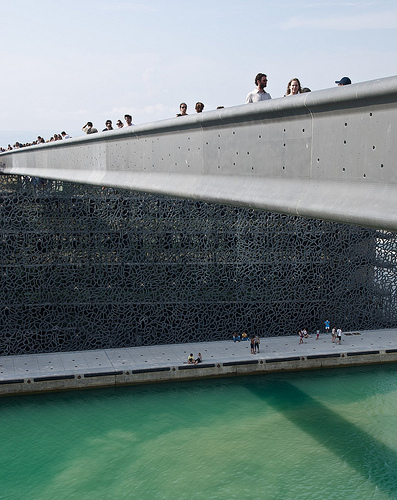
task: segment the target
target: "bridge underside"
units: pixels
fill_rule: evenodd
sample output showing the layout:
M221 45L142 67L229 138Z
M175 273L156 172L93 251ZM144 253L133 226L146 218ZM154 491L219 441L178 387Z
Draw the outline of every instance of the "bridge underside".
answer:
M139 194L129 191L38 179L28 180L18 176L4 175L0 177L0 269L2 278L0 292L0 353L4 355L228 339L235 331L264 336L289 335L304 327L312 331L322 329L325 318L345 330L385 328L397 325L396 293L397 289L396 259L397 241L394 233L216 204Z
M397 76L369 82L268 101L137 126L0 154L0 168L6 173L104 186L225 204L389 230L397 230Z

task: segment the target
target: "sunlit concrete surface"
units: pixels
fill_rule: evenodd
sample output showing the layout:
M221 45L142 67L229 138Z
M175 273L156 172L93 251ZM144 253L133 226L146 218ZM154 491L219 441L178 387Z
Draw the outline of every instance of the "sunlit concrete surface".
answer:
M48 144L7 152L0 155L0 169L7 173L112 187L227 204L397 231L397 76L357 84L196 114Z
M230 341L204 342L189 344L176 344L141 347L32 355L0 357L0 394L4 395L100 387L113 387L123 385L254 374L261 374L280 371L332 368L379 363L397 362L397 329L344 332L341 345L332 343L330 334L321 333L318 341L315 335L305 340L304 344L300 344L298 335L261 338L260 353L251 354L249 341L234 342ZM195 358L200 351L203 357L203 364L187 365L187 358L191 352Z

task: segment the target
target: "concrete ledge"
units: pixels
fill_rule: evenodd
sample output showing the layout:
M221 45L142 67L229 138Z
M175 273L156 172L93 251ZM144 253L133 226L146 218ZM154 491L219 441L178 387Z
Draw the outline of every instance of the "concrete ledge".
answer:
M264 375L268 373L322 369L388 363L397 363L397 332L383 332L377 331L371 335L367 334L349 344L346 339L345 345L334 347L330 342L328 337L324 337L324 343L315 343L299 346L295 337L289 337L290 347L285 353L295 352L293 355L271 357L270 352L281 354L286 347L285 341L278 343L278 350L273 342L272 348L253 357L248 350L234 345L230 347L229 341L217 342L205 346L205 351L209 350L214 358L211 362L195 365L181 364L185 356L184 351L199 350L198 344L187 349L173 348L178 353L167 357L172 358L168 366L142 366L145 361L145 356L140 363L141 368L132 361L130 367L120 368L119 356L109 351L108 364L101 367L91 365L62 373L62 362L58 366L58 371L53 374L45 372L41 375L36 370L28 377L22 372L19 378L18 367L23 366L24 373L26 369L26 360L31 360L28 366L40 365L45 368L51 362L51 370L54 365L51 355L39 355L40 363L31 356L26 356L23 361L10 358L1 365L0 395L18 395L54 391L72 390L181 381L226 377L253 375ZM135 349L140 353L139 359L146 348L133 348L127 350L122 363L129 357L128 352L136 353ZM145 355L149 360L153 358L149 349ZM372 348L378 343L381 347L378 351ZM303 352L300 356L295 355L296 350ZM232 359L237 354L244 359ZM161 346L162 355L167 346ZM102 355L101 364L106 355L105 351ZM268 339L264 343L270 344L272 340ZM90 354L87 359L96 359Z
M382 229L397 231L397 143L394 139L397 127L397 76L302 94L291 99L282 98L201 113L112 131L0 153L0 172L93 185L104 186L219 203ZM334 196L331 204L327 199L331 191Z

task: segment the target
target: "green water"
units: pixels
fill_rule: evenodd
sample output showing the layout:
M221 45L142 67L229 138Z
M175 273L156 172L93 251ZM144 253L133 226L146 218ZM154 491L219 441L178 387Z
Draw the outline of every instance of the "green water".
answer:
M307 372L124 388L6 398L0 398L0 499L35 499L232 499L397 499L397 365Z

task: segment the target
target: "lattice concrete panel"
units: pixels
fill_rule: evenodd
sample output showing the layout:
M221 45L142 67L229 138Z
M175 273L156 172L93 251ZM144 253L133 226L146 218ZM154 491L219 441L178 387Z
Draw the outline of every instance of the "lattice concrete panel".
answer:
M304 327L312 331L322 329L325 318L345 330L397 326L397 310L396 235L392 233L212 204L147 195L118 190L2 175L0 179L0 351L3 355L227 339L235 331L264 336L289 335Z

